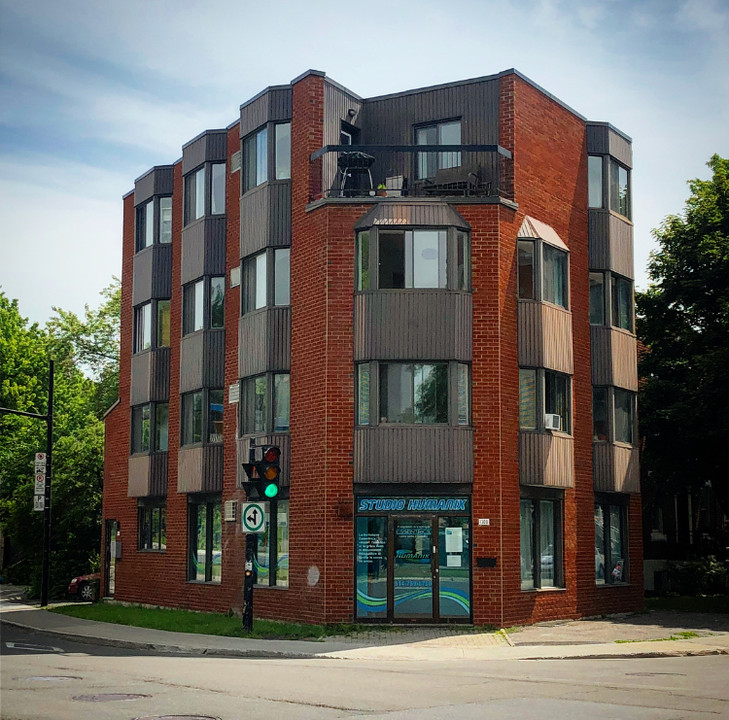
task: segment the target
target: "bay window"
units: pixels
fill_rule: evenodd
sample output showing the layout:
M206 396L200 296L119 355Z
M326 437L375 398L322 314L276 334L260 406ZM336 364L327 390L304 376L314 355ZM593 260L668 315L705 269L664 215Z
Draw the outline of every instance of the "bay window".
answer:
M629 170L620 164L614 159L610 157L609 173L610 209L630 219L631 215L630 200L630 183Z
M527 431L544 431L546 427L545 414L559 416L559 431L571 434L571 380L570 376L540 368L519 368L519 414L520 430Z
M220 389L202 389L181 395L181 445L190 445L202 443L209 444L223 443L223 427L224 391Z
M603 195L603 157L598 155L590 155L588 158L588 206L591 208L601 208L604 206Z
M567 252L548 243L537 239L519 239L517 243L517 265L518 297L522 300L539 300L551 303L565 308L569 308L569 265Z
M277 433L289 431L290 421L290 377L288 373L268 373L268 374L247 378L241 381L240 423L241 435L261 433Z
M264 127L246 138L243 142L243 192L246 192L268 180L268 139L267 128Z
M135 253L157 243L163 244L171 242L171 218L172 198L168 196L158 197L156 196L136 207L135 238Z
M139 353L152 348L169 347L170 341L170 300L152 300L134 308L134 332L133 353Z
M243 261L242 272L242 280L243 288L241 298L243 314L269 306L271 299L274 306L286 306L290 304L290 248L278 248L265 251L249 257Z
M616 387L593 387L593 441L599 442L606 441L623 443L634 445L636 437L636 414L635 409L636 393Z
M183 286L183 336L204 329L216 329L224 327L225 278L221 276L205 277Z
M275 126L275 160L275 180L281 180L290 179L291 169L291 123L280 123Z
M608 271L590 271L590 324L595 325L603 325L608 324L632 332L634 331L634 316L633 281Z
M168 403L158 402L132 407L131 448L131 454L155 452L166 452L168 448Z

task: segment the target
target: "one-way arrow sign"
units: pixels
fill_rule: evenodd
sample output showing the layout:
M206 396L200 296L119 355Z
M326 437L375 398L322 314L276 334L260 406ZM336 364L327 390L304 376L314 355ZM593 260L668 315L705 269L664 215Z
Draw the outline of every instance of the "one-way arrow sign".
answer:
M265 532L265 525L267 513L267 508L265 503L244 503L242 506L241 516L242 522L242 529L244 533L248 533L259 534Z

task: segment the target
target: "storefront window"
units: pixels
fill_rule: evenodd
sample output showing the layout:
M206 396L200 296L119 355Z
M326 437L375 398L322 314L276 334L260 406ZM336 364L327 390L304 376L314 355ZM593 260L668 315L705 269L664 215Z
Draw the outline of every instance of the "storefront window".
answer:
M388 558L387 545L387 517L358 517L357 522L357 553L356 557L357 613L357 618L387 618L387 562Z
M264 532L257 535L256 558L255 556L256 583L260 585L284 587L288 587L289 581L289 500L279 500L270 502L269 510Z
M439 522L439 613L441 618L454 617L470 618L470 553L469 522L467 518L451 517L440 517Z

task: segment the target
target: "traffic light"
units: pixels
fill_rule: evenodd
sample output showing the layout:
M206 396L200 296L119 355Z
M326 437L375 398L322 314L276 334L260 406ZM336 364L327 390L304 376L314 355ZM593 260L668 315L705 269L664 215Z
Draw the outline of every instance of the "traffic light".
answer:
M242 465L250 482L242 484L250 500L275 499L279 494L280 464L281 449L276 446L257 446L250 448L249 462Z
M281 470L280 465L280 448L276 446L264 446L262 453L262 460L256 463L255 465L259 479L259 486L264 497L272 499L277 497L279 490L279 478Z

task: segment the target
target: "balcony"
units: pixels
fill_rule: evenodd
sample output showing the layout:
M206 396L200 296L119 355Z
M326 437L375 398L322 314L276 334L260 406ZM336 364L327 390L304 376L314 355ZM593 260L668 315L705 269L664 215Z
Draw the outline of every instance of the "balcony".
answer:
M497 145L326 145L311 155L310 161L314 166L310 202L321 198L357 201L367 198L435 198L452 197L481 202L488 198L513 199L513 163L511 151Z

